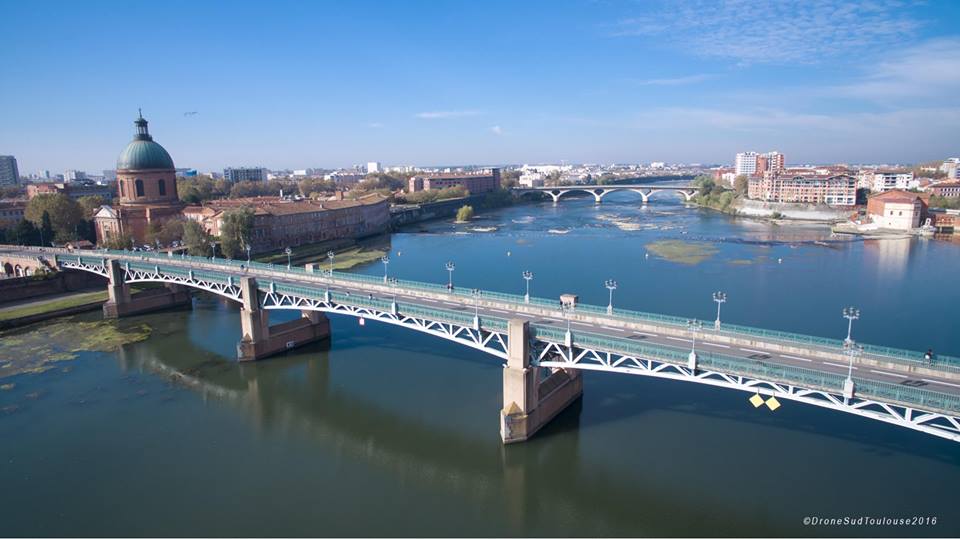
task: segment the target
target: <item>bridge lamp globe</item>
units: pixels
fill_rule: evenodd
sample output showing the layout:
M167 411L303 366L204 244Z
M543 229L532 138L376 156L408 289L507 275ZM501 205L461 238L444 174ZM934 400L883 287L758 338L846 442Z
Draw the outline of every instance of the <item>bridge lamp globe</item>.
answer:
M613 306L612 302L613 296L613 291L618 287L617 281L611 279L605 280L605 286L609 291L609 300L607 310L607 314L613 314Z
M852 325L853 321L859 319L860 315L860 310L855 307L852 306L843 308L843 317L848 320L848 331L847 336L844 342L847 343L852 343Z
M533 278L533 273L530 271L523 271L522 274L526 284L525 299L525 303L529 303L530 295L530 282Z
M335 254L332 250L327 252L327 257L330 263L329 271L330 273L331 278L333 274L333 272Z

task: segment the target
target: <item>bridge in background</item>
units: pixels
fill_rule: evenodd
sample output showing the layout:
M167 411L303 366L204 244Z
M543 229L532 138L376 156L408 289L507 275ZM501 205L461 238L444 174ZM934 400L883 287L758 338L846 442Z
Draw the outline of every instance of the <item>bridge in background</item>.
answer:
M681 195L685 201L690 201L700 189L692 185L652 185L648 184L632 185L611 185L577 185L546 187L515 187L510 190L520 196L531 193L543 193L549 195L555 204L564 195L568 193L581 192L588 193L594 196L596 203L601 203L604 196L612 192L623 191L630 191L640 194L643 204L647 203L653 194L661 192L675 193Z
M313 264L298 268L216 259L118 251L90 251L0 246L0 262L12 257L31 258L44 265L99 274L109 279L105 316L118 317L189 303L188 288L205 291L240 303L241 329L238 360L256 360L330 336L327 312L400 326L482 351L505 361L500 429L504 443L524 441L582 394L582 370L640 375L698 383L747 392L753 405L774 410L783 398L881 421L960 442L960 358L941 356L927 362L921 353L865 344L856 349L860 354L844 353L844 341L729 324L704 329L683 318L539 298L357 274L325 271ZM279 309L300 310L301 319L270 326L268 312ZM132 294L129 285L140 282L164 283L165 287Z

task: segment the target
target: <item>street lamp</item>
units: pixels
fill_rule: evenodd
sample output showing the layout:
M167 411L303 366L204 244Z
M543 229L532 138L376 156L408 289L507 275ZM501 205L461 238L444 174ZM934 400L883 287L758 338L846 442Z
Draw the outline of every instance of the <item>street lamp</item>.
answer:
M288 260L287 269L290 270L291 268L291 262L292 250L290 247L286 247L284 251L287 256Z
M533 278L533 273L530 271L523 271L522 275L525 281L526 286L526 290L524 300L525 298L525 303L529 303L530 297L530 282Z
M327 257L329 260L329 273L331 278L333 277L335 253L332 250L327 252Z
M561 311L563 316L566 321L565 346L570 347L572 346L571 319L570 321L569 311L573 306L566 303L561 302ZM572 350L571 352L571 358L572 356Z
M687 320L687 328L692 332L691 351L688 357L688 367L695 372L696 369L698 356L697 355L695 349L696 340L698 332L702 330L702 322L695 319Z
M853 341L851 335L852 329L852 325L853 321L859 318L860 314L860 310L857 308L850 306L842 309L843 317L848 319L848 333L844 343L852 343Z
M859 357L862 355L863 349L861 345L855 343L851 340L844 342L844 350L848 357L848 376L844 383L844 397L847 399L852 399L855 391L855 385L852 379L852 372L854 359Z
M713 293L713 299L717 304L717 316L715 322L715 329L719 331L721 326L720 315L721 304L726 302L727 298L726 293L719 291Z
M210 241L209 244L211 245L212 253L212 260L215 260L216 256L216 242L214 241Z
M613 303L612 305L613 292L617 287L617 283L614 279L609 279L605 281L605 286L609 291L609 301L607 309L607 314L613 314Z
M249 265L251 261L251 247L249 244L245 246L245 248L247 255L247 263L249 267Z
M385 255L380 258L380 260L383 264L384 268L384 283L388 283L388 275L387 271L388 265L390 261L388 256Z
M394 277L386 279L388 283L392 289L392 305L391 303L392 314L396 315L398 314L397 303L397 289L399 280Z
M451 261L445 263L445 267L449 274L448 279L448 290L453 290L453 285L452 278L453 272L455 268L455 264Z
M481 289L472 289L471 293L474 299L475 310L474 323L474 328L478 330L480 329L479 318L479 300L482 293Z

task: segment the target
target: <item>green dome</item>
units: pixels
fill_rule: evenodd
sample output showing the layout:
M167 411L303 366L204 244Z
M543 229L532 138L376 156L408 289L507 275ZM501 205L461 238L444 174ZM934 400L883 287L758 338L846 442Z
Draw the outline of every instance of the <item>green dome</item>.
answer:
M117 162L117 169L137 170L152 169L174 169L174 163L168 152L159 144L151 140L133 140L127 146L120 155Z
M149 134L146 121L141 115L135 122L137 133L132 141L126 147L120 155L117 162L117 170L125 170L168 169L174 169L174 163L170 155L162 146L155 142Z

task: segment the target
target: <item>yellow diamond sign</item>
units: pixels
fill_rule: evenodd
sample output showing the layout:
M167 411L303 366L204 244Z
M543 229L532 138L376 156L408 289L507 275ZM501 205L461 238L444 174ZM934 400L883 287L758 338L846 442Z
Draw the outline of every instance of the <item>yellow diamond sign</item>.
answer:
M763 403L764 405L764 399L758 394L756 394L750 398L749 402L754 405L755 408L760 407Z
M772 411L773 411L780 407L781 405L777 399L775 397L771 396L766 402L767 407Z

